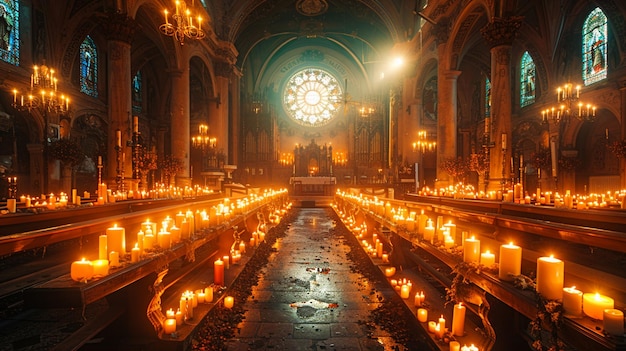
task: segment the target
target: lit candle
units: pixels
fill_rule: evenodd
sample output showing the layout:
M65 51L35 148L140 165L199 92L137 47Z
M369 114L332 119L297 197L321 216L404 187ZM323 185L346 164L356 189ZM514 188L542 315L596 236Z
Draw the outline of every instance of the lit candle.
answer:
M396 269L395 267L387 267L389 268L385 268L385 276L388 277L393 277L395 275Z
M598 293L583 293L583 310L584 314L594 319L602 320L604 316L603 313L605 309L614 309L614 300L607 296L602 295Z
M411 288L409 285L405 284L404 283L401 287L401 290L400 295L402 299L408 299L410 295L410 292Z
M224 255L222 259L224 262L224 267L227 269L231 268L230 267L230 259L229 255Z
M452 330L452 334L456 336L463 336L464 332L464 325L465 321L466 307L461 304L463 303L459 303L454 305L453 313Z
M428 324L428 332L433 333L437 332L436 331L437 323L434 321L429 321Z
M140 249L138 243L136 243L134 247L131 250L131 263L134 263L139 261L140 257Z
M517 246L512 243L500 245L499 264L499 279L510 281L514 279L512 278L521 274L521 269L522 251L521 247Z
M196 293L198 303L205 303L205 299L206 297L205 293L201 290L197 292Z
M423 323L427 322L428 315L428 311L427 310L423 308L419 308L417 311L417 315L418 321Z
M382 254L382 261L383 263L387 263L389 262L388 255L389 254L386 253Z
M79 261L75 261L71 264L70 275L72 280L77 281L87 281L93 277L93 267L90 261L83 259Z
M604 331L609 334L619 336L623 336L624 332L624 314L622 311L615 309L605 309L603 312L603 323Z
M126 252L125 247L125 228L116 226L118 225L114 223L114 226L106 229L107 241L107 248L108 252L115 251L122 254Z
M418 307L422 305L425 299L425 295L424 295L423 291L416 293L414 299L414 306Z
M566 314L572 316L581 316L582 314L583 293L579 290L574 287L567 287L563 289L563 308Z
M183 315L180 309L179 308L175 314L176 325L178 326L182 325L183 321Z
M230 309L232 309L234 305L234 297L230 296L226 296L224 299L224 307Z
M17 208L17 203L16 199L12 198L8 198L10 199L7 199L7 208L10 214L11 213L15 213Z
M91 261L91 262L93 269L93 277L103 277L107 275L108 275L109 269L109 263L108 259L99 259L97 260Z
M242 240L239 245L239 249L240 253L245 253L246 251L246 245Z
M438 331L439 331L437 336L440 338L442 337L445 332L446 326L445 328L446 321L442 314L438 321L437 327L439 328Z
M121 148L121 130L117 129L119 130L116 130L116 146L119 148Z
M219 286L223 286L224 284L224 263L221 259L217 258L219 259L214 262L214 284Z
M480 262L483 266L488 267L488 268L493 266L495 263L495 255L488 250L486 252L482 253L481 254Z
M176 330L177 322L175 318L169 318L164 321L163 328L165 334L171 334L175 332Z
M428 219L426 227L424 227L424 240L432 242L434 237L435 228L434 228L432 220Z
M564 267L564 262L552 256L548 257L540 257L537 261L537 292L547 299L552 300L562 299L563 295Z
M472 238L468 238L464 241L463 248L463 261L470 263L474 262L478 263L480 256L480 241L474 237L470 237Z

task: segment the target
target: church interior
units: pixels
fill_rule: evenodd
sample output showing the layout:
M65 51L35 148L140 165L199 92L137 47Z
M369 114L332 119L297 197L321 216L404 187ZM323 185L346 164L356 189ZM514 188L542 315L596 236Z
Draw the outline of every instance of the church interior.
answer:
M462 351L625 350L624 313L626 305L626 120L626 3L618 0L89 0L0 0L0 310L0 350L427 350Z

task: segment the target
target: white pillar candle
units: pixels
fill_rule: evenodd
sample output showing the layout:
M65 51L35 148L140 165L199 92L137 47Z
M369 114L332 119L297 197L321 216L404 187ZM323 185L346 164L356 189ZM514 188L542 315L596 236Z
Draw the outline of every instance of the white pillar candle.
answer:
M434 238L434 235L435 229L432 224L432 220L431 222L430 219L427 225L424 229L424 240L432 242Z
M198 303L201 304L205 303L205 298L206 296L204 292L202 291L200 291L196 293Z
M109 263L110 267L119 267L120 265L119 256L119 252L115 251L111 251L109 254Z
M140 249L138 244L136 243L134 247L131 250L131 263L135 263L139 261L140 259Z
M495 263L495 255L488 250L483 253L481 253L480 263L484 266L490 268L488 267L492 267Z
M7 199L7 208L10 214L11 213L15 213L16 211L17 206L16 203L17 203L16 199L12 198L8 198L10 199Z
M171 334L175 332L176 330L177 322L175 318L169 318L164 321L163 328L165 334Z
M217 258L219 259L214 262L214 284L219 286L223 286L224 284L224 263L221 259Z
M169 230L171 237L171 243L176 243L181 241L181 229L178 227L174 225Z
M104 277L104 276L108 275L109 269L109 263L108 259L99 259L97 260L91 261L93 269L93 276L96 277Z
M583 293L583 310L584 314L594 319L601 320L603 319L603 311L606 309L614 309L614 300L608 296L602 295L598 293Z
M579 290L574 287L567 287L563 289L563 308L566 315L575 316L582 316L583 293Z
M437 326L437 322L433 321L429 321L428 324L428 332L430 333L434 333L436 330Z
M417 307L421 306L424 302L425 297L423 291L416 293L414 299L414 306Z
M79 261L75 261L71 264L70 275L73 281L87 281L93 277L93 267L90 261L84 259Z
M169 231L167 231L161 230L158 234L158 238L159 246L164 249L170 249L172 240L171 239L171 235Z
M439 334L437 335L440 339L442 336L445 332L446 326L445 328L446 322L445 318L441 315L438 321L437 327L438 327Z
M463 261L470 263L474 262L477 263L479 262L480 254L480 240L476 239L475 237L471 237L466 239L463 245Z
M623 336L624 332L624 314L622 311L615 309L605 309L603 312L603 323L604 331L609 334L617 336Z
M418 321L423 323L427 322L428 314L428 310L423 308L419 308L417 311L417 315Z
M179 308L175 314L176 325L178 326L182 325L184 318L182 313Z
M548 257L540 257L537 261L537 292L547 299L552 300L558 300L562 299L563 295L564 267L564 262L552 256Z
M241 242L240 242L239 246L239 250L242 254L246 252L246 245L243 241Z
M108 238L107 240L107 235L104 234L99 236L99 259L107 259L108 261L108 253L107 244Z
M401 287L400 294L401 298L404 299L408 299L410 295L410 292L411 288L409 285L405 284L404 283Z
M465 321L466 307L461 304L463 303L459 303L454 305L453 312L452 329L451 331L453 335L458 336L463 336L464 332L464 325Z
M206 303L210 303L213 302L213 287L207 287L204 289L205 297L205 301Z
M116 226L118 225L114 223L114 226L110 228L106 229L107 241L107 248L108 252L115 251L121 254L126 253L125 246L125 228Z
M521 274L521 269L522 251L521 247L517 246L512 243L500 245L499 262L499 279L510 281L514 279L512 278Z
M234 305L234 297L230 296L226 296L224 299L224 307L230 309L232 309Z

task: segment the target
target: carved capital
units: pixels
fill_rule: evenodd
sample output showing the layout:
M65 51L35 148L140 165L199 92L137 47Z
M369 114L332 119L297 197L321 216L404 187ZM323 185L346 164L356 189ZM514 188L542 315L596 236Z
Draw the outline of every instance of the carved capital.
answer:
M112 12L107 14L102 20L101 23L109 40L115 40L124 42L130 44L135 31L137 27L135 20L130 17L125 13L116 12Z
M233 65L227 62L219 61L214 64L215 73L217 76L224 77L230 77L233 72L234 72Z
M517 34L518 29L520 28L523 20L523 16L513 16L515 17L501 18L493 18L486 26L481 29L481 33L489 45L492 47L503 45L511 45Z

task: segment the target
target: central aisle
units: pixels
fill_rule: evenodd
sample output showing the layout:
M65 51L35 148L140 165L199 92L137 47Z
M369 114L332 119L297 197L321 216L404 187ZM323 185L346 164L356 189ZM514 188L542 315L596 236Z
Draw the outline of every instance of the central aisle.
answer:
M279 238L274 245L275 252L271 255L268 265L261 271L258 285L253 287L251 295L245 303L245 319L238 326L237 336L226 343L229 350L403 350L402 346L394 342L388 333L373 325L369 320L370 312L379 306L377 295L372 285L359 273L355 273L351 268L352 263L347 256L350 249L343 239L344 230L335 230L335 224L327 211L333 210L318 208L302 208L283 238Z

